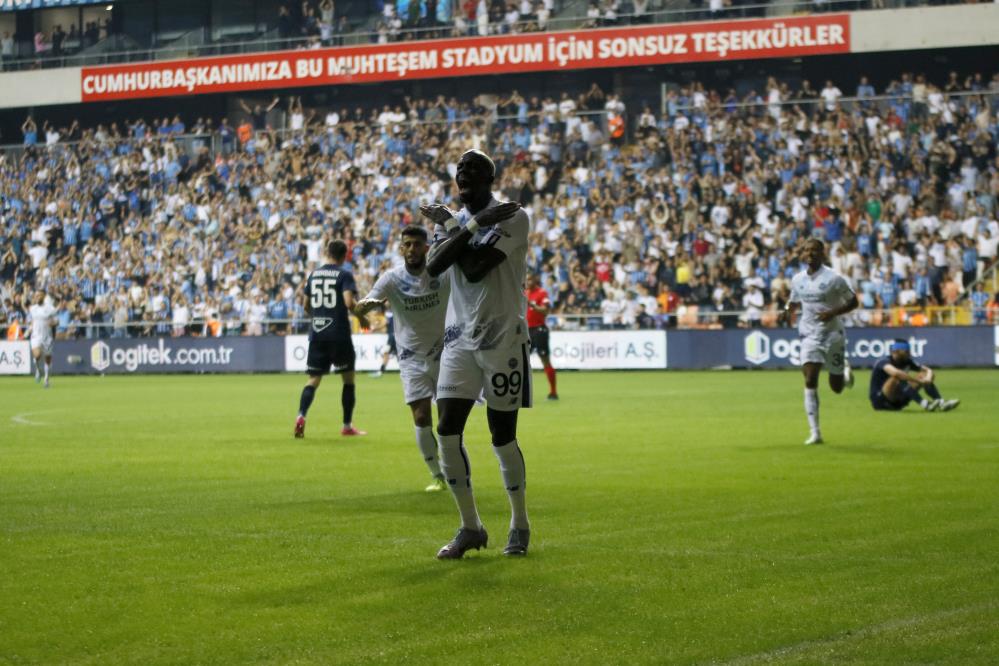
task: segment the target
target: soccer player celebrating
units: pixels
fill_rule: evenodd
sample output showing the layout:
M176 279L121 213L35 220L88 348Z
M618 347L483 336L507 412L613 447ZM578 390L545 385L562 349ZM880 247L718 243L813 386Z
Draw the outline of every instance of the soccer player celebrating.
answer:
M44 388L50 388L50 372L52 360L53 344L53 328L55 324L55 308L45 302L46 296L44 292L38 291L35 295L35 302L29 308L30 329L29 333L31 354L35 365L35 381L40 382L44 380Z
M530 532L525 499L525 465L516 434L518 409L531 406L531 379L523 286L525 277L529 219L516 202L499 203L490 191L496 175L495 163L480 150L464 152L457 165L456 182L463 209L456 214L439 204L420 207L423 215L436 223L435 241L429 255L427 270L432 278L450 271L451 291L437 391L439 412L438 427L441 467L455 499L461 518L461 526L452 540L438 551L438 559L460 559L468 549L486 547L488 537L477 512L470 479L470 467L463 443L463 431L475 400L485 388L488 426L512 510L509 538L503 554L515 556L527 554Z
M550 388L547 400L558 400L556 385L556 373L550 361L549 334L545 318L550 308L548 293L540 286L540 280L534 274L527 277L527 288L525 293L528 307L526 317L528 327L531 350L538 355L542 363Z
M829 384L834 393L840 394L844 387L853 387L853 376L845 358L845 336L841 317L858 307L858 299L844 278L825 265L825 247L822 241L812 238L805 241L802 251L802 259L808 267L792 278L790 299L781 317L791 323L799 307L803 312L797 327L801 338L801 361L805 384L804 396L805 408L810 428L810 436L805 442L806 446L823 443L819 421L818 381L822 367L826 364L829 374Z
M438 460L438 445L433 432L431 399L436 395L446 313L450 288L448 273L432 278L426 272L426 257L429 249L428 234L422 227L408 226L403 229L400 250L404 260L404 265L385 272L378 279L368 295L355 305L354 314L365 315L376 307L389 305L396 314L395 330L400 346L397 354L405 401L411 409L414 423L417 445L434 481L426 488L427 492L441 491L447 488Z
M342 240L332 240L326 247L327 263L313 271L304 283L305 310L311 319L307 363L308 381L301 394L299 413L295 423L294 434L296 438L304 437L306 415L324 375L333 367L335 373L340 374L343 382L341 400L343 412L342 436L355 436L367 434L353 427L352 416L356 401L355 386L355 356L348 313L353 311L356 304L356 288L353 274L342 267L347 253L347 246ZM357 317L363 328L368 324L362 315Z
M904 408L911 402L915 402L927 411L949 411L959 406L960 400L956 399L947 400L942 397L934 382L935 374L931 368L916 363L911 357L909 343L901 339L895 339L890 347L890 357L880 359L874 366L871 377L869 396L872 407L877 411L898 411ZM923 398L920 394L920 390L925 390L930 399Z

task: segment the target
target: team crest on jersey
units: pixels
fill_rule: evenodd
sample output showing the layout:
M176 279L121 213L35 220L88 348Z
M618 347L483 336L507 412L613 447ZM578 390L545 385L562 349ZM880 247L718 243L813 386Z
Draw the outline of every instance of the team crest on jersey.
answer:
M317 332L321 332L330 326L333 322L333 320L329 318L313 318L312 323L313 330Z
M429 283L429 285L430 289L435 290L439 289L441 285L441 284L440 280L436 279L432 279Z
M518 365L518 360L514 358L510 358L508 362L508 367L511 369L515 369Z
M444 335L444 341L445 345L448 345L460 338L462 333L462 327L459 325L453 325L446 328Z

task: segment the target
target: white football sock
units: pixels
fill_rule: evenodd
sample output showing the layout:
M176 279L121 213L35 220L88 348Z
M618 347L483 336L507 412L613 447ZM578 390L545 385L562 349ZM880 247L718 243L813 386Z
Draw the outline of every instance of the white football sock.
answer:
M526 472L524 460L517 439L501 446L494 446L493 449L499 461L502 478L507 491L511 507L511 529L529 529L530 525L527 514L525 493L526 481Z
M470 482L470 465L463 444L462 435L439 435L440 466L461 515L462 527L475 530L481 529L481 522L479 518Z
M44 365L44 379L47 381L49 378L51 364L47 362Z
M437 477L441 475L441 471L438 459L438 444L433 432L432 426L421 427L416 425L415 430L416 441L422 456L432 476Z
M811 433L816 434L820 432L819 421L819 399L817 389L813 389L805 388L804 395L805 410L807 415Z

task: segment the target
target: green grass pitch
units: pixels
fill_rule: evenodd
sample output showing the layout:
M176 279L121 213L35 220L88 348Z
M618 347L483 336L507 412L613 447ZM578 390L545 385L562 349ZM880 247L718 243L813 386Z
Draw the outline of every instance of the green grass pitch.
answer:
M807 447L800 375L789 372L622 373L560 374L561 403L542 402L520 417L533 528L531 554L518 561L501 556L510 514L480 407L473 412L467 438L480 511L491 536L490 548L456 563L433 558L458 525L452 497L421 492L429 478L418 455L397 375L359 378L356 423L371 434L350 441L339 437L339 379L329 379L318 392L304 441L291 438L302 376L58 377L47 392L25 377L0 381L0 663L94 664L585 663L996 664L999 659L999 389L996 371L940 371L943 393L965 401L953 414L874 414L866 404L866 373L859 373L857 389L838 397L821 388L824 447Z

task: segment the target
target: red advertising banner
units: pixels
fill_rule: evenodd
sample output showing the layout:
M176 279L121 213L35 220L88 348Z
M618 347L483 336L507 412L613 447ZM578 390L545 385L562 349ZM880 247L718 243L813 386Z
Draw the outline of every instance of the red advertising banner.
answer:
M530 72L834 54L850 52L850 18L846 13L783 18L680 24L439 40L308 50L302 50L82 68L81 89L83 102L297 87Z

